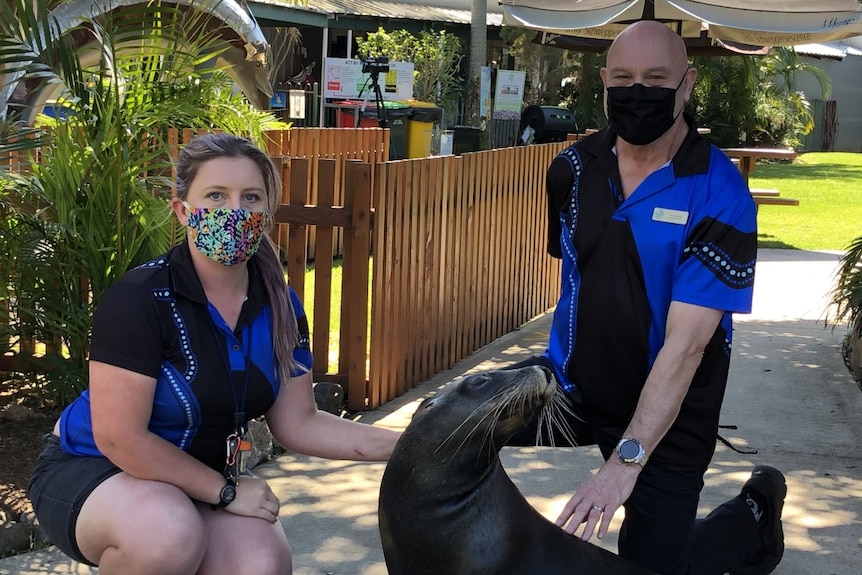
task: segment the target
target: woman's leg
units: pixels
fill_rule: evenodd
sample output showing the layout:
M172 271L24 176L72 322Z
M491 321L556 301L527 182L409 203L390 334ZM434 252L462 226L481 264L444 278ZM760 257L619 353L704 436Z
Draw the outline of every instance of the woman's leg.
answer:
M290 575L292 571L292 557L284 530L280 522L270 523L262 519L239 516L224 510L213 510L207 505L199 504L198 508L204 523L208 541L206 553L198 571L198 575Z
M167 483L137 479L123 472L109 478L95 488L83 504L78 519L75 533L78 547L89 560L99 565L100 575L189 575L197 571L207 549L207 538L203 520L195 504L181 490Z

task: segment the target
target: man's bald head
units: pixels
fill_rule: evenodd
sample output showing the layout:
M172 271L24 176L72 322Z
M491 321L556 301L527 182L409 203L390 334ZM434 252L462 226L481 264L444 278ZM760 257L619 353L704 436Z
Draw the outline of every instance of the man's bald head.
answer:
M683 39L665 24L655 21L639 21L625 28L612 43L608 51L607 62L609 67L615 64L618 58L629 59L625 56L631 53L650 53L658 60L672 69L682 71L687 68L687 51Z
M655 21L641 21L629 26L618 35L609 49L606 66L599 71L606 89L604 95L605 110L611 125L623 140L634 145L645 145L653 142L675 126L676 134L686 129L682 111L691 94L697 75L696 69L688 67L686 48L683 39L666 25ZM609 92L613 92L613 106L609 107ZM639 118L634 124L629 120Z

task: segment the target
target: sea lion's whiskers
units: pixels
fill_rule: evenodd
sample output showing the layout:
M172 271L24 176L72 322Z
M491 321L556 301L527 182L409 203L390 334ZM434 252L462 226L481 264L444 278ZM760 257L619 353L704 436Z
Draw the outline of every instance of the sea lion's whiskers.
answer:
M457 449L460 450L470 438L478 426L486 420L492 422L487 427L481 442L481 448L477 453L477 460L483 456L483 451L487 449L489 453L495 450L492 440L497 427L505 413L509 413L511 418L515 413L523 416L529 409L529 401L536 392L528 386L515 386L496 392L493 397L483 403L483 407L489 403L493 403L489 410L476 424L473 428L463 439ZM474 409L473 414L478 411ZM472 414L468 419L472 418Z
M538 417L536 447L538 459L538 447L541 442L543 428L547 431L549 445L555 465L559 465L557 458L556 441L558 432L568 446L577 447L577 442L573 432L566 418L567 413L573 417L578 417L574 412L569 401L561 390L557 388L548 404L543 408Z
M472 411L440 444L435 450L435 453L440 451L444 447L461 431L463 427L472 421L475 422L472 429L466 433L458 447L455 450L456 454L470 438L477 428L482 424L484 420L492 416L496 416L500 407L494 403L502 393L499 393L486 400ZM477 419L473 416L478 412L483 411L491 403L493 407L481 417Z
M577 442L573 432L569 425L567 416L578 419L581 419L574 411L570 402L558 387L554 393L550 402L547 407L547 411L542 412L547 414L549 425L552 425L558 429L565 440L573 447L577 447Z

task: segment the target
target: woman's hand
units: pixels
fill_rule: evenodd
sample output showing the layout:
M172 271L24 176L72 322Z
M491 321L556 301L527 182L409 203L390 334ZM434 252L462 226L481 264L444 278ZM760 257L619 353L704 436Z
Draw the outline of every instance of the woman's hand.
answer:
M273 524L277 521L280 508L280 502L264 479L243 475L238 479L236 498L224 509L236 515L261 518Z

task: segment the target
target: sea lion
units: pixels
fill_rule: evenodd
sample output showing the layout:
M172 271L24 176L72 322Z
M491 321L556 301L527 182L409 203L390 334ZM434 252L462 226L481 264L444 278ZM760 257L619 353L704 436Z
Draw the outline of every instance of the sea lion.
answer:
M519 369L482 372L462 378L421 403L396 446L384 472L380 490L378 514L382 546L389 575L581 575L647 574L646 570L617 555L563 531L538 513L528 502L503 470L498 451L539 412L543 418L553 406L558 387L550 371L537 365Z

